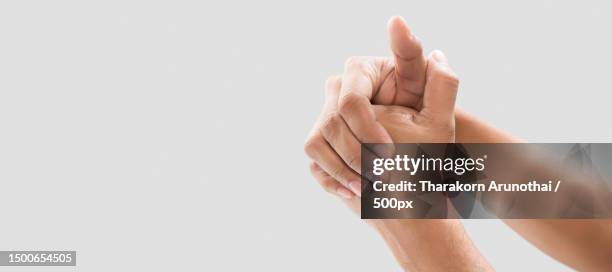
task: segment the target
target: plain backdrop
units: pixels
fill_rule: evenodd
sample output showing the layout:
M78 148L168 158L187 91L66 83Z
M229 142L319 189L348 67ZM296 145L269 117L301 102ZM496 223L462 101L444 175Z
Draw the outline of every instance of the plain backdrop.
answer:
M461 78L459 104L468 111L530 142L603 142L611 140L610 78L612 9L608 1L549 1L77 1L0 1L0 250L77 250L77 268L33 268L18 271L297 271L396 271L400 270L376 233L318 186L309 173L302 145L321 107L325 77L341 72L345 58L355 55L389 55L385 22L393 15L403 15L427 50L442 49ZM497 220L468 220L464 224L480 250L499 271L562 271L568 269L534 248Z

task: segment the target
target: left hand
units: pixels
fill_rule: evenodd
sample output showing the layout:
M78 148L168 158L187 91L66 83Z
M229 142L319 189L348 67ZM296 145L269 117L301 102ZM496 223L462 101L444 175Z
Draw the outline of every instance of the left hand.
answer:
M437 142L444 143L454 142L455 138L454 107L459 83L457 77L451 69L445 56L440 51L434 51L431 56L426 74L426 82L422 109L418 111L407 107L376 105L371 106L377 121L388 131L394 143L433 143ZM328 81L326 88L326 101L320 120L325 120L325 124L321 128L323 135L329 135L334 142L334 146L341 147L356 154L360 154L360 145L354 143L351 138L346 135L350 132L336 111L342 83L340 77L335 77ZM353 198L352 193L344 188L333 176L329 174L316 161L311 163L311 172L325 190L352 201L346 201L352 209L357 211L359 206L358 198ZM315 130L320 126L316 123Z
M427 64L420 42L412 33L402 18L394 17L389 22L389 29L391 48L394 54L393 58L375 57L353 57L347 60L341 80L340 91L332 110L327 110L316 124L305 145L305 152L323 169L343 185L345 189L338 189L336 193L346 196L353 195L346 189L350 189L355 193L360 193L360 179L358 174L361 170L361 158L358 152L360 143L392 143L392 138L377 119L371 104L388 105L398 105L412 108L418 111L424 108L423 97ZM333 130L321 128L327 126L333 126L339 125L335 134L325 134ZM338 78L331 78L326 85L334 85Z

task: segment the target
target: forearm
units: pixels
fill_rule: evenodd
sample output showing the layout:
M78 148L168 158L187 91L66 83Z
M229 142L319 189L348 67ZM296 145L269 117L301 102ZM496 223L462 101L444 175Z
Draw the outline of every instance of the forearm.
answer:
M584 220L526 219L511 219L503 221L518 233L534 245L554 258L580 271L612 271L612 259L610 254L612 254L612 220L596 220L598 219Z
M406 271L492 271L492 268L481 255L468 237L459 220L421 219L417 220L379 220L372 224L381 235L402 267Z
M455 123L456 143L518 143L523 141L501 130L490 125L460 109L455 110Z
M505 219L505 223L538 248L560 261L572 267L580 270L595 271L600 270L609 271L612 267L612 260L609 255L612 248L612 220L555 220ZM481 121L461 110L457 110L455 115L456 127L456 142L463 143L516 143L522 141L515 137Z

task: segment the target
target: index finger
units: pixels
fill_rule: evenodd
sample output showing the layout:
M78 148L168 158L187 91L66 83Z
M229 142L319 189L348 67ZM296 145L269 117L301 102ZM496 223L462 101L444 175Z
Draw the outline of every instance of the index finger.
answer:
M375 75L370 75L371 71L377 71L369 68L376 68L371 59L365 58L352 58L346 63L344 73L342 77L342 83L338 105L338 109L340 114L358 140L362 143L392 143L391 139L385 128L377 121L375 113L371 106L371 99L374 94L374 83Z

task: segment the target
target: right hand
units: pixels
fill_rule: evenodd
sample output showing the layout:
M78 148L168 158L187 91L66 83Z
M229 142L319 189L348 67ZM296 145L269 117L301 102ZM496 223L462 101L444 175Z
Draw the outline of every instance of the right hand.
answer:
M423 103L424 107L419 111L407 107L376 105L370 106L375 118L388 132L393 142L416 143L437 142L446 143L455 141L454 107L458 86L458 80L455 74L451 70L445 57L441 52L434 52L430 58L428 68L426 72L426 82ZM312 162L311 171L326 191L336 194L344 198L351 199L355 194L360 195L360 187L353 189L353 193L346 188L346 182L339 181L343 179L350 180L349 186L354 187L351 182L356 181L361 184L359 174L349 169L339 156L334 153L333 146L337 151L351 152L352 156L360 157L360 144L353 139L343 120L337 111L337 104L341 91L342 80L339 76L328 79L326 90L326 99L323 111L319 120L315 125L314 132L319 131L332 141L324 143L332 146L321 145L319 150L307 150L313 154L327 154L329 157L317 157L320 159ZM339 166L340 171L330 172L322 165L330 162Z
M359 174L361 170L360 143L390 143L394 140L413 142L441 142L454 140L454 125L453 110L456 90L458 83L457 78L450 69L443 54L435 53L442 58L428 68L427 61L423 56L420 44L400 18L393 18L389 24L391 43L395 58L362 57L348 59L343 77L331 77L326 84L327 98L323 112L314 127L305 146L305 151L314 161L317 167L334 180L333 184L325 181L324 189L345 198L350 198L361 193L361 183ZM403 133L394 133L390 135L372 106L371 101L376 104L405 106L389 110L382 110L382 114L395 113L389 115L395 117L410 117L411 121L398 126L388 125L397 129L402 128ZM452 95L446 96L432 92L428 95L425 86L428 80L431 88L454 89ZM439 128L432 132L433 124ZM447 133L439 133L441 129L445 129ZM423 126L427 121L429 125Z

